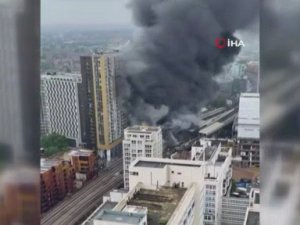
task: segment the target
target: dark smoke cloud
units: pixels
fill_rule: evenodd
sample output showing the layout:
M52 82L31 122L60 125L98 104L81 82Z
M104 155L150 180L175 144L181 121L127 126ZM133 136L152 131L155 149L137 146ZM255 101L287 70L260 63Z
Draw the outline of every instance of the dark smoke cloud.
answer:
M217 49L214 45L214 40L218 37L228 37L235 40L234 34L236 30L245 28L254 18L258 10L258 0L150 0L132 0L130 5L137 25L141 30L139 37L132 44L129 51L125 53L126 66L124 79L121 86L123 96L125 96L124 105L129 114L132 123L146 122L154 125L159 121L170 121L180 118L184 114L189 115L196 114L204 103L210 100L218 88L212 78L221 71L224 65L234 60L234 56L239 53L240 48L233 48ZM185 116L189 118L193 116Z

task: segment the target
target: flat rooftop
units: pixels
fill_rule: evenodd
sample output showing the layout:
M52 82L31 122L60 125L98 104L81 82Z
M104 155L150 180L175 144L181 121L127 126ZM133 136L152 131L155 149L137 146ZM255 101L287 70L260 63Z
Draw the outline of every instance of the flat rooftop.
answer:
M189 150L180 150L176 152L172 155L173 160L174 159L189 160L191 159L191 151Z
M71 156L89 156L95 153L91 150L73 150L68 154Z
M148 211L147 217L148 221L148 225L166 225L178 205L178 204L185 193L187 189L183 188L178 188L162 187L158 190L150 190L142 189L137 193L134 196L127 204L137 206L147 207Z
M217 163L221 163L225 162L225 161L227 157L225 156L219 155L216 161Z
M231 147L223 146L221 148L221 153L228 153L230 151Z
M192 160L201 159L203 159L203 155L204 156L204 160L207 161L211 159L215 154L217 152L218 148L217 146L209 146L204 149L204 152L197 152Z
M93 225L93 221L99 214L102 210L112 210L117 204L116 202L106 201L91 214L88 219L86 219L82 225Z
M41 77L42 79L55 80L61 79L66 80L71 80L75 78L77 79L81 79L81 74L73 73L50 73L48 74L42 74Z
M95 220L99 220L112 222L121 223L119 224L127 223L125 224L139 225L141 221L145 216L145 214L141 214L128 212L121 211L103 210L95 217Z
M131 133L150 133L160 131L161 129L160 127L148 126L131 126L133 127L129 127L124 130Z
M46 159L42 158L40 161L40 172L42 173L49 170L53 167L55 167L59 165L61 163L63 163L61 161L57 160L50 159Z
M211 147L206 147L205 150L205 161L207 161L211 159L216 153L218 149L218 147L216 146L209 146Z
M140 206L126 205L126 206L122 211L126 212L135 213L143 214L147 214L147 208L145 207Z
M249 211L248 213L247 222L246 220L246 225L259 225L260 223L260 216L259 212L251 211Z
M191 161L182 162L182 163L175 160L174 160L175 162L157 161L148 161L140 160L133 166L136 167L140 167L157 168L163 168L167 165L183 166L192 167L201 167L201 165L199 164L193 164L189 162Z

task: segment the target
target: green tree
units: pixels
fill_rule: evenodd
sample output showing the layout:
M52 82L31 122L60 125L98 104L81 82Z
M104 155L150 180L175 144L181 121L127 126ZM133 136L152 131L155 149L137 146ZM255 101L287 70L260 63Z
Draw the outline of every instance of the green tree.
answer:
M49 156L57 153L66 151L68 148L68 142L65 136L57 134L58 133L53 133L42 137L41 140L41 145L43 149L44 147L44 152L45 156Z

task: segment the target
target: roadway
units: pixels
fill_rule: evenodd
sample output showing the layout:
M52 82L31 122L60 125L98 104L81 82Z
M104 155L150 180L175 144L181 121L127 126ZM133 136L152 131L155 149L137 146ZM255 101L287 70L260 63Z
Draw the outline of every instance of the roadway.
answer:
M122 159L120 158L116 159L109 163L108 167L96 178L87 184L81 189L68 198L61 202L42 216L41 223L43 225L74 225L78 224L86 218L97 207L102 203L102 196L110 190L119 187L123 182L123 177L120 172L122 171L123 167Z

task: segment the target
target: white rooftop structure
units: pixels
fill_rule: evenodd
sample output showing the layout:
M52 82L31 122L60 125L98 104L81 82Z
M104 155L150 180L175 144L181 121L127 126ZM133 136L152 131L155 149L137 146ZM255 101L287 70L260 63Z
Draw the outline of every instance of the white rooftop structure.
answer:
M199 156L192 160L182 160L151 158L138 158L130 164L129 171L129 189L134 190L136 186L141 182L146 189L158 190L161 187L172 187L191 188L191 185L195 185L195 191L190 193L194 202L195 200L195 209L196 213L194 218L190 219L197 225L208 224L213 224L220 225L221 219L222 197L227 194L230 186L230 181L232 177L231 160L232 148L222 148L220 143L218 146L213 146L210 140L201 139L201 145L198 152ZM169 220L169 225L183 224L181 223L177 222L186 217L182 214L181 217L173 221ZM190 204L194 204L191 202L186 202L186 209Z
M164 158L137 157L129 166L129 192L124 190L111 192L107 201L113 200L119 202L112 208L107 210L97 209L83 225L127 225L131 224L144 225L205 225L210 224L221 225L222 197L226 195L229 189L232 175L231 160L232 149L229 147L222 147L220 142L216 148L206 149L204 160L200 157L199 160L179 160ZM203 139L200 143L204 146L211 147L216 145L210 140Z
M133 213L129 212L119 211L108 210L104 210L98 214L94 220L94 224L92 225L142 225L146 224L147 218L148 217L144 214Z
M238 118L237 129L238 138L249 139L259 139L260 137L260 98L259 93L242 93L240 97L239 106Z

